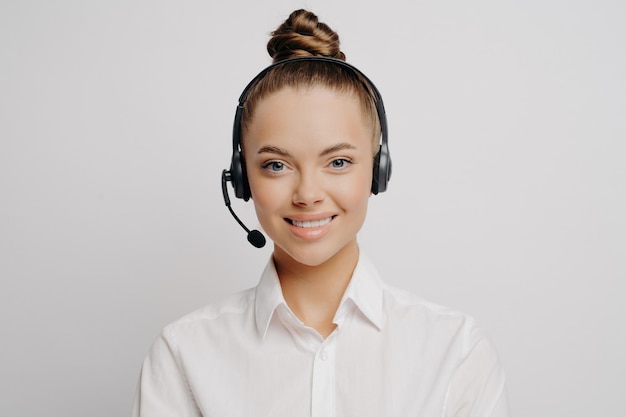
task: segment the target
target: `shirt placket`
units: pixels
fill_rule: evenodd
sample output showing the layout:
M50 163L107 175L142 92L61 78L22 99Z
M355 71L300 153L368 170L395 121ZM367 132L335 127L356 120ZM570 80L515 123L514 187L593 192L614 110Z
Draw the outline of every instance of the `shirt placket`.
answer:
M312 378L311 407L311 417L334 417L336 408L335 387L335 358L336 334L333 333L321 344L315 353Z

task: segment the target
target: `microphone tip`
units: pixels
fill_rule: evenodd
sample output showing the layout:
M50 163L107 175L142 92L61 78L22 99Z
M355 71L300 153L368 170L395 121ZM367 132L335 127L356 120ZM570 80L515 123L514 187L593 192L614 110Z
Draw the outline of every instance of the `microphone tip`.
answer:
M250 243L257 248L261 248L265 246L266 242L266 240L264 236L260 231L256 230L253 230L248 233L247 238Z

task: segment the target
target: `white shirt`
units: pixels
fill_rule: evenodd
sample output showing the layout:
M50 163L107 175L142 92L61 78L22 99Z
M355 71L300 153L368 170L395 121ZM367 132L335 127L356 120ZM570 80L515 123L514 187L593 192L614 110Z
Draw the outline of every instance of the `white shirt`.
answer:
M144 362L133 412L133 417L173 416L236 417L334 417L437 417L442 416L503 417L508 415L505 388L505 376L494 347L470 317L424 301L417 297L385 284L369 261L362 255L334 319L336 330L324 340L314 329L304 325L291 311L285 302L273 261L269 262L257 287L239 293L218 304L205 307L165 327Z

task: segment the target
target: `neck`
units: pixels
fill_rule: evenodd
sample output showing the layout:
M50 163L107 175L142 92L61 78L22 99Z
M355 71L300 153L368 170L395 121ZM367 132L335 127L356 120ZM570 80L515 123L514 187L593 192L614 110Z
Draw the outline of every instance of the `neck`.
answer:
M358 260L359 252L358 246L355 240L322 264L313 266L301 264L292 259L277 247L274 252L274 260L278 274L284 298L290 308L303 323L317 330L324 339L334 330L335 326L333 319L352 276Z

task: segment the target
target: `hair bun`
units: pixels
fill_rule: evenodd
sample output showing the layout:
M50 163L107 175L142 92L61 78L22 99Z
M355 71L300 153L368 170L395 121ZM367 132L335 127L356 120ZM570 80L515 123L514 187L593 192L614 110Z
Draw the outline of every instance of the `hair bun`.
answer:
M301 9L291 13L287 20L282 24L272 33L272 37L267 45L267 49L274 62L278 62L286 59L304 56L323 56L343 60L345 61L345 55L340 49L340 43L338 34L324 23L320 23L317 16L311 12Z

